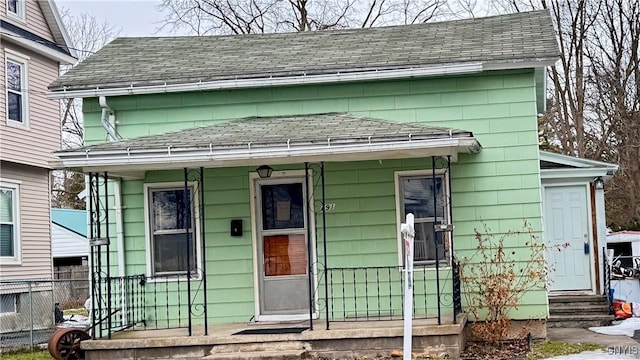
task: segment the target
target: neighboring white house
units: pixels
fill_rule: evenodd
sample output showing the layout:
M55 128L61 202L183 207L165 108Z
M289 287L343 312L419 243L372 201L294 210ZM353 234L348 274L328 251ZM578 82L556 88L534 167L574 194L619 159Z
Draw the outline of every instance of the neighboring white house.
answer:
M614 251L614 257L619 256L627 256L640 257L640 231L630 231L626 230L624 231L614 232L607 234L607 248ZM632 265L631 261L622 261L626 264ZM622 259L626 260L630 259Z
M640 259L640 231L621 231L607 234L607 247L613 254L613 260L620 256L621 266L629 268L636 267L634 259ZM640 302L640 280L636 277L627 277L629 278L611 280L611 287L614 292L614 299L630 302Z
M87 261L89 254L89 244L87 238L87 210L63 209L53 208L51 212L52 221L51 225L52 243L51 248L55 271L59 271L62 267L87 265Z

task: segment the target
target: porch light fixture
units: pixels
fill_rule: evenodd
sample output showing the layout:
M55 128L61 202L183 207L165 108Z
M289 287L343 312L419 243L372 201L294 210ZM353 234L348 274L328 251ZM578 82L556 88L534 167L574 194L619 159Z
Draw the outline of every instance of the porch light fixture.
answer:
M271 175L274 169L267 165L260 165L256 170L260 178L269 178Z
M594 188L598 190L600 190L604 189L604 180L601 178L603 177L596 177L594 180Z

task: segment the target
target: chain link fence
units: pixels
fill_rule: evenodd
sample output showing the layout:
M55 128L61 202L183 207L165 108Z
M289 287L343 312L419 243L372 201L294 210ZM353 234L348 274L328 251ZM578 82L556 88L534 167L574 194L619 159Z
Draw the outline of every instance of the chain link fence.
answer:
M90 296L90 286L88 278L80 279L14 280L0 280L0 353L25 348L32 348L46 343L57 326L72 326L75 321L81 324L88 314L84 306L86 301Z

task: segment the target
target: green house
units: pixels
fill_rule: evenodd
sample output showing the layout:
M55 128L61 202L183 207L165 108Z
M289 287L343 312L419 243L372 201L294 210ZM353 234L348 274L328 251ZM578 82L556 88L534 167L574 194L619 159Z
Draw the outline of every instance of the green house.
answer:
M403 26L317 32L228 36L132 38L116 39L50 85L50 98L82 98L86 147L58 152L59 166L88 173L95 306L107 314L122 306L128 317L116 317L99 327L166 327L181 327L243 322L310 320L312 327L329 328L337 322L402 319L404 249L400 228L407 213L415 214L414 265L414 318L436 319L439 324L457 323L465 304L456 259L469 258L478 251L474 231L486 225L498 234L520 229L525 218L537 236L543 237L541 159L538 147L537 117L545 108L545 68L558 60L558 48L548 12L530 12L502 16ZM542 286L527 293L510 317L523 320L546 320L549 314L546 288ZM515 241L505 245L528 261L524 243Z

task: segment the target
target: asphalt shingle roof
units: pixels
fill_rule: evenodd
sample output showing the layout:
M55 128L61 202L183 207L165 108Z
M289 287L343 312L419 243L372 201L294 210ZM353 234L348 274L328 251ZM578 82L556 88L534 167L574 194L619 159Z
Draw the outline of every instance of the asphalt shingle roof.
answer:
M118 38L53 82L49 87L51 91L140 86L193 83L220 80L325 74L343 72L403 69L444 64L460 64L472 62L495 64L557 60L558 48L550 16L545 10L481 18L400 26L313 32L220 36L130 38Z
M145 136L89 146L77 149L63 150L59 154L67 152L130 151L166 149L170 147L174 149L213 149L254 148L280 146L317 145L373 143L396 141L423 140L445 138L461 138L474 136L470 131L411 123L403 123L367 117L359 117L344 113L326 113L320 114L269 117L249 117L203 127L192 128L156 135Z

